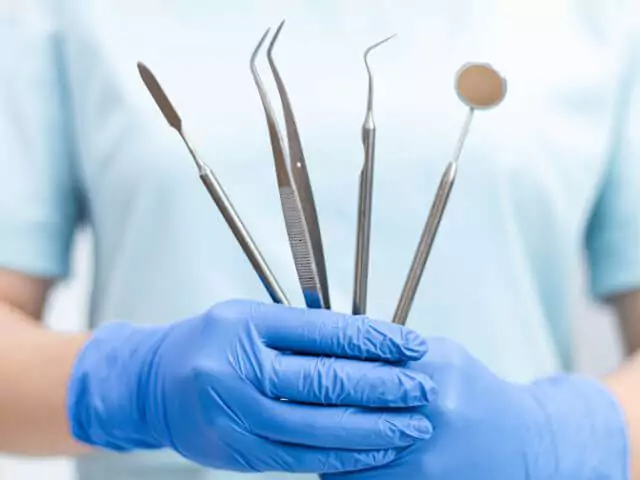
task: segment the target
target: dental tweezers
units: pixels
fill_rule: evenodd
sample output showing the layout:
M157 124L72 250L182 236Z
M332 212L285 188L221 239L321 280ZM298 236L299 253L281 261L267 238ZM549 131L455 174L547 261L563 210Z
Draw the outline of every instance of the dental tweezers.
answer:
M273 59L273 49L285 22L281 22L275 33L267 51L268 62L276 83L282 106L288 142L288 150L285 146L272 105L256 66L257 56L271 30L265 32L252 55L250 64L253 77L265 112L274 160L280 199L286 228L297 274L307 307L330 309L330 302L327 275L320 229L312 191L297 125L286 89Z

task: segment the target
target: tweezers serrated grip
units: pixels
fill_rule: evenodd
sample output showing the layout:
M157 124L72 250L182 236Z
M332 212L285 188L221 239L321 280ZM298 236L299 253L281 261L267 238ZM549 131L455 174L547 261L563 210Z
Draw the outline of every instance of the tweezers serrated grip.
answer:
M302 213L297 196L292 188L288 187L281 187L279 191L284 217L290 245L295 262L295 266L306 303L309 308L327 308L324 304L322 297L318 272L316 264L313 260L311 244L301 213Z

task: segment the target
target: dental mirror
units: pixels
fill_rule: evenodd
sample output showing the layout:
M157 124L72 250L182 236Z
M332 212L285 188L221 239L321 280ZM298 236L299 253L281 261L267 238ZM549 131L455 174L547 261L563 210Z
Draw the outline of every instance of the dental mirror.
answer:
M476 110L486 110L497 106L503 101L506 95L506 81L494 68L487 64L475 63L468 63L458 70L455 79L455 89L459 98L469 109L454 152L453 158L448 164L443 174L434 199L403 289L393 317L393 324L405 325L427 263L457 175L459 159Z
M463 66L456 74L455 89L459 99L470 108L475 109L487 109L492 108L500 104L504 99L506 95L507 85L506 81L490 64L474 63L470 63Z

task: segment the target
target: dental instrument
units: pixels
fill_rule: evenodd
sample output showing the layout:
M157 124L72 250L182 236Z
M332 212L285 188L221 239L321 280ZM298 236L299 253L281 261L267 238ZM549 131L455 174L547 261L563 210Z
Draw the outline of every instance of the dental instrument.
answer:
M241 247L260 279L272 301L280 304L289 305L289 301L254 241L233 206L222 186L209 166L202 161L188 139L183 129L182 120L153 73L144 63L138 61L138 71L145 85L167 122L181 137L196 165L201 180Z
M460 134L454 153L453 158L448 164L442 176L412 263L393 317L393 324L405 325L425 268L457 175L459 159L470 128L473 117L476 110L486 110L497 106L504 100L507 90L507 81L491 65L482 63L470 63L465 65L457 72L455 84L456 92L459 98L469 109Z
M369 55L372 51L397 36L393 35L371 46L365 51L364 60L368 76L368 95L366 116L362 129L362 141L365 155L364 162L360 175L360 181L358 205L357 236L353 299L352 311L353 315L364 315L366 312L369 268L373 185L375 152L376 128L373 113L373 77L368 59Z
M286 89L273 59L273 49L285 23L283 20L277 29L267 50L268 61L280 96L287 134L288 148L284 144L274 111L256 65L257 56L268 36L270 29L264 34L253 53L250 61L251 71L265 112L273 154L280 199L287 233L298 277L307 308L331 309L327 275L320 229L312 191L297 125Z

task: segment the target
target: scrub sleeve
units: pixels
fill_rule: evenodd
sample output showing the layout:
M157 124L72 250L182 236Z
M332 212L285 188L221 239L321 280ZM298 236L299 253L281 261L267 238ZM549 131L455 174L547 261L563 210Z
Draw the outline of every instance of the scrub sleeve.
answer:
M59 278L68 275L71 244L78 217L78 192L70 138L71 117L65 106L63 67L59 50L61 38L49 14L34 2L10 2L16 6L0 7L0 267L43 278Z

